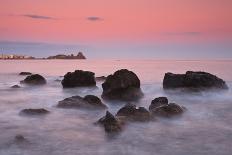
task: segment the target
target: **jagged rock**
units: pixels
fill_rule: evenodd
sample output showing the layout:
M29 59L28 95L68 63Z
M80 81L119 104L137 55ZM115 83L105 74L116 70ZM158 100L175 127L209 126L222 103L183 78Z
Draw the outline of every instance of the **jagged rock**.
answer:
M20 82L22 83L34 85L39 85L46 84L46 79L42 76L38 74L35 74L27 76L23 81Z
M143 96L143 94L140 88L140 81L136 74L126 69L116 71L113 75L110 75L107 77L105 81L102 85L103 90L102 97L106 99L114 99L125 100L129 101L132 100L136 100Z
M143 107L138 107L138 109L135 105L131 104L128 104L126 105L119 110L116 115L119 118L131 121L149 121L151 118L151 116L148 110L147 110Z
M98 109L104 109L108 107L106 105L102 103L101 99L100 99L97 97L92 95L88 95L83 98L79 96L73 96L65 99L61 101L60 100L57 106L61 108L81 108Z
M153 109L151 110L153 115L157 116L168 117L169 117L182 114L185 110L184 108L174 103L170 103L167 105L161 106Z
M20 72L19 75L24 75L22 76L27 75L32 75L32 73L30 72Z
M99 119L98 123L104 126L106 132L110 133L115 132L120 132L122 129L122 123L115 117L109 112L107 111L105 116L100 119Z
M24 109L20 112L21 114L34 115L42 115L47 114L50 112L47 110L42 108L40 109Z
M10 87L12 88L22 88L18 85L14 85L12 86Z
M187 71L186 74L180 74L166 73L164 77L163 84L163 88L166 89L181 88L200 89L207 89L211 88L224 89L228 89L226 82L216 76L206 72L199 72Z
M68 72L64 77L64 78L61 83L62 83L64 89L65 88L79 87L86 86L96 86L95 75L93 72L78 70L74 71L76 72Z
M161 106L168 105L168 101L167 97L160 97L156 98L153 100L152 101L150 107L149 105L149 110L156 108Z

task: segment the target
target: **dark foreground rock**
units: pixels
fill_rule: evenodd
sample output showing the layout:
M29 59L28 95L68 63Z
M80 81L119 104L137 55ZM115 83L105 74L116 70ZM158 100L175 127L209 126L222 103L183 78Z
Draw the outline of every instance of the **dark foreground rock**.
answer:
M85 98L78 96L73 96L65 99L61 101L60 100L57 106L61 108L80 108L97 109L104 109L108 107L106 105L102 103L101 99L100 99L96 96L92 95L88 95L84 97Z
M151 119L150 112L143 107L136 107L136 106L132 104L128 104L126 105L119 110L116 115L119 118L124 120L125 118L125 120L134 121L149 121Z
M32 73L30 72L21 72L18 74L24 76L27 75L32 75Z
M20 112L21 114L34 115L42 115L47 114L50 112L47 110L42 108L40 109L24 109Z
M12 86L10 87L12 88L22 88L18 85L14 85Z
M98 123L104 126L105 131L109 133L116 132L120 132L122 129L122 123L113 115L109 112L107 111L105 116L98 120Z
M103 90L102 97L106 98L107 99L114 99L125 100L129 101L132 100L136 100L143 96L143 94L140 88L140 81L136 74L126 69L122 69L115 72L113 75L109 75L106 79L104 83L102 85Z
M206 72L199 72L187 71L186 74L180 74L166 73L164 77L163 84L163 88L166 89L181 88L200 89L212 89L210 88L217 89L228 89L226 82L216 76Z
M23 81L20 82L23 83L33 85L41 85L46 84L46 79L42 76L38 74L35 74L27 76Z
M149 110L153 116L170 117L179 115L183 113L186 109L183 107L179 105L174 103L169 103L168 105L168 99L165 97L161 97L154 99L149 107Z
M78 70L74 71L76 72L68 72L64 77L64 78L61 83L62 83L63 88L81 87L86 86L96 86L95 75L93 72Z

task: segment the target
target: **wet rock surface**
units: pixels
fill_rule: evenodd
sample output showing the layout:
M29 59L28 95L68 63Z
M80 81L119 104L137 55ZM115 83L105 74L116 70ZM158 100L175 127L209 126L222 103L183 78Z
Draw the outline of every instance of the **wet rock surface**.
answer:
M198 72L188 71L184 74L180 74L166 73L163 80L163 88L166 89L182 88L197 89L211 89L209 88L218 89L228 89L228 87L225 81L221 79L216 76L206 72Z
M38 74L32 74L34 75L30 75L26 77L22 82L21 80L21 83L33 85L41 85L46 84L46 79L42 76Z
M150 112L146 109L143 107L137 107L133 104L128 104L123 107L117 112L116 117L130 121L141 121L139 122L145 121L149 121L151 118Z
M62 83L63 88L71 88L75 87L92 86L96 86L95 75L95 73L89 71L77 70L73 72L67 72L69 73L65 74L64 78L61 83Z
M114 115L107 111L105 116L98 120L98 124L102 125L107 133L118 132L120 132L122 129L122 124Z
M61 101L60 100L57 106L61 108L81 108L98 109L104 109L108 107L106 105L102 103L101 99L96 96L92 95L88 95L84 97L77 96L73 96L65 99Z
M129 101L132 100L136 100L142 97L143 95L143 94L140 88L140 81L136 74L126 69L116 71L113 75L109 75L106 79L104 83L102 85L103 90L102 97L106 99L114 99L125 100Z

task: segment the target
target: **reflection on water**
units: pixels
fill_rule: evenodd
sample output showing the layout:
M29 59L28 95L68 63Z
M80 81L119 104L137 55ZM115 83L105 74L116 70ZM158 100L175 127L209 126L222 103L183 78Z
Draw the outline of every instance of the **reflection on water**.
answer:
M229 86L232 87L232 73L228 66L232 66L232 62L228 61L155 61L149 60L145 61L139 60L128 61L92 60L81 61L73 60L65 61L67 60L29 60L27 61L0 61L0 154L3 155L56 155L97 154L116 155L120 154L167 155L173 154L178 155L184 155L188 154L195 155L211 154L230 155L232 151L231 145L232 141L232 93L230 89L228 92L210 92L194 93L190 94L177 92L167 93L162 90L162 79L165 72L170 71L178 73L182 73L188 70L201 70L210 72L219 76L226 80ZM117 136L111 137L105 134L104 130L93 124L97 119L104 115L105 111L95 111L71 109L61 109L55 107L58 101L70 96L77 95L84 96L88 94L101 95L102 90L100 81L98 81L97 88L86 88L62 89L61 84L55 79L62 79L59 75L63 75L67 72L77 69L89 70L95 72L97 76L107 75L121 68L127 68L134 71L141 78L142 88L145 95L136 105L148 107L152 99L159 96L168 96L171 102L175 102L188 108L188 111L182 116L178 118L168 119L158 119L154 122L144 123L132 123L126 126L125 130ZM48 85L32 87L23 85L21 89L12 89L9 87L17 83L25 77L16 75L22 71L28 71L44 75L48 81ZM45 116L20 116L19 111L25 108L45 108L52 112ZM117 102L104 101L107 105L113 114L125 103L116 101ZM20 143L14 140L14 137L19 134L23 135L28 141Z

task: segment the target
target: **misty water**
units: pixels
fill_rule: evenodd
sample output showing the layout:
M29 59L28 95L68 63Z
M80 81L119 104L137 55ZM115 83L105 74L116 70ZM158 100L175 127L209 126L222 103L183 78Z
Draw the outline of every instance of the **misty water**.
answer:
M162 88L162 81L165 72L183 73L188 70L201 71L206 71L216 75L225 80L230 88L232 87L232 61L185 61L163 60L24 60L1 60L0 66L0 155L74 155L78 154L89 155L125 155L129 154L138 155L213 155L231 155L232 151L232 93L231 89L222 92L218 91L198 92L193 93L173 92L164 92ZM57 79L61 79L66 72L78 69L86 70L95 72L95 76L106 76L121 68L126 68L135 72L141 80L141 86L145 96L139 101L134 103L139 106L149 107L152 99L161 96L167 96L171 102L174 102L184 106L188 109L181 117L163 119L158 118L154 121L143 123L129 123L121 133L112 137L104 132L103 128L94 124L97 120L105 114L105 110L65 109L57 108L56 105L62 99L76 95L84 96L90 94L96 95L100 97L102 92L101 81L97 81L97 87L91 88L83 88L63 89L61 84ZM22 71L27 71L43 75L47 80L47 84L43 86L33 86L21 85L21 88L15 89L9 88L18 83L26 77L17 75ZM19 115L20 110L26 108L44 108L52 112L44 116L25 116ZM113 101L103 101L108 107L109 111L114 114L127 102ZM24 136L27 140L23 142L17 142L14 137L19 134Z

